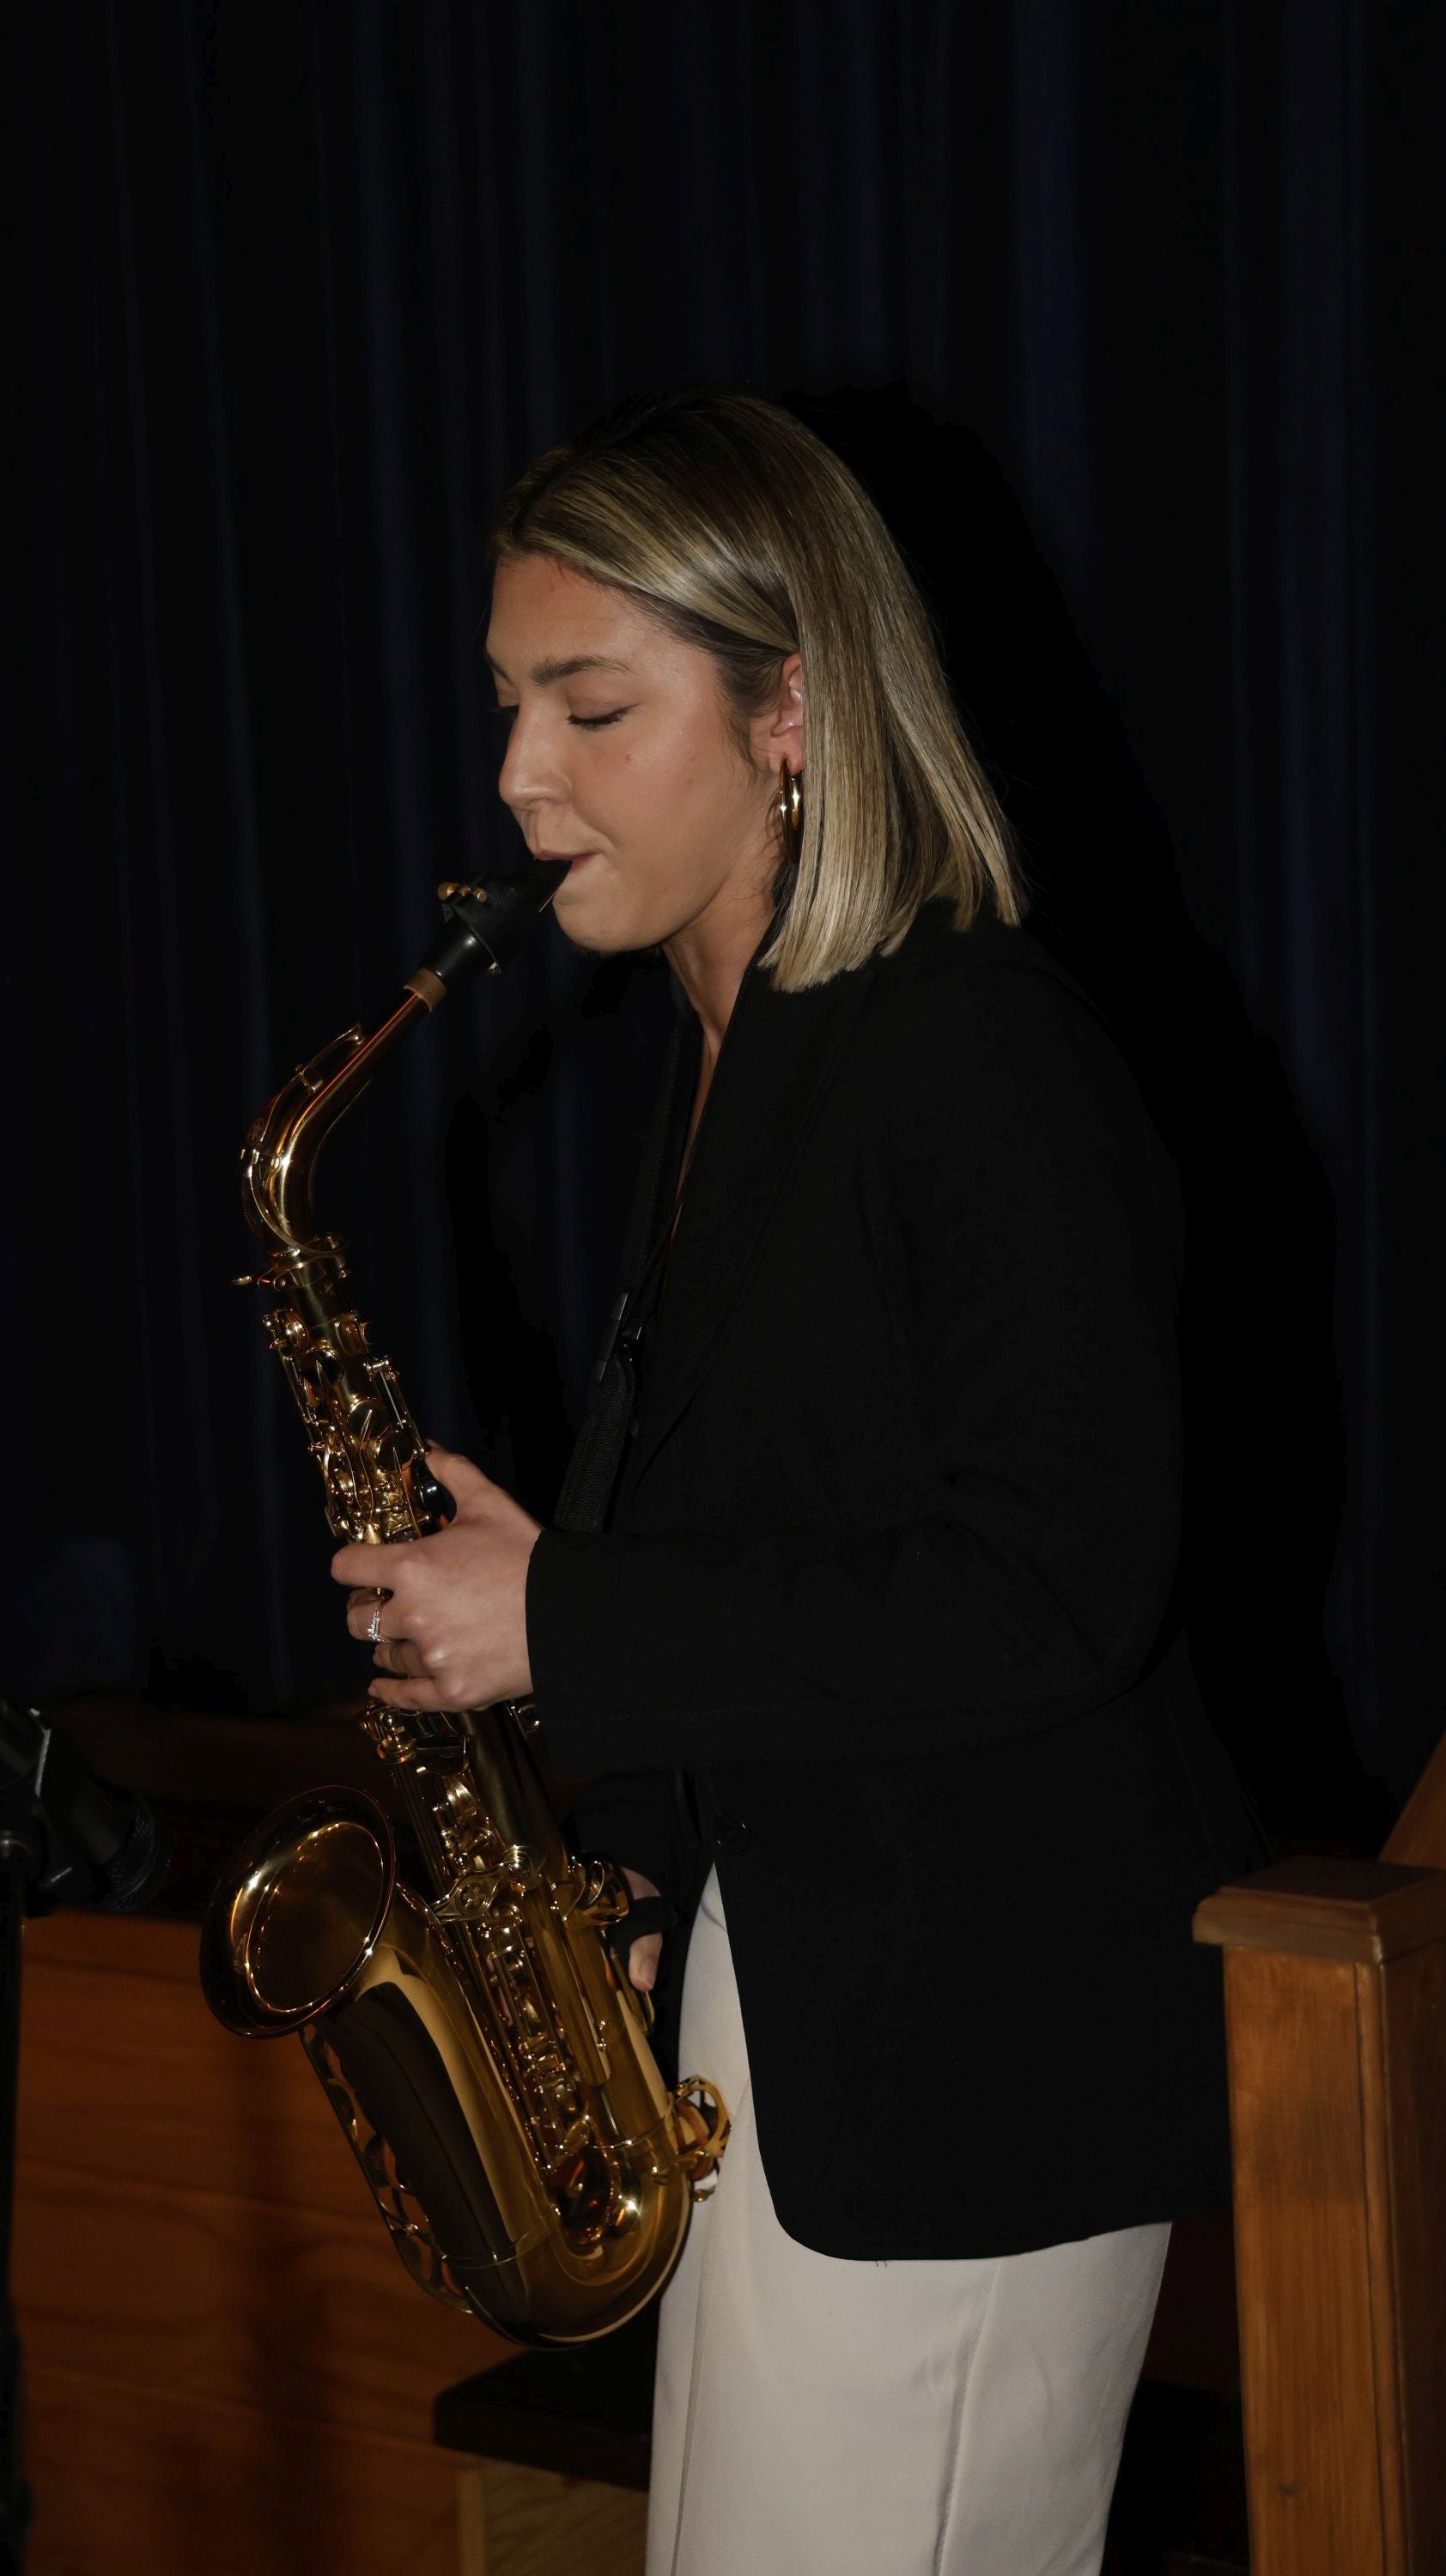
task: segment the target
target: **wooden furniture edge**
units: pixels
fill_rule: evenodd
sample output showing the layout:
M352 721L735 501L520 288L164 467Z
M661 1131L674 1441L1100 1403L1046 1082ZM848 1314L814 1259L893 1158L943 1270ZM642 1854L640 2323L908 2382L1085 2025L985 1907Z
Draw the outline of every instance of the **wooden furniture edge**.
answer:
M1446 1871L1329 1857L1293 1859L1221 1888L1201 1904L1194 1915L1195 1941L1231 1949L1251 1949L1377 1966L1446 1937Z

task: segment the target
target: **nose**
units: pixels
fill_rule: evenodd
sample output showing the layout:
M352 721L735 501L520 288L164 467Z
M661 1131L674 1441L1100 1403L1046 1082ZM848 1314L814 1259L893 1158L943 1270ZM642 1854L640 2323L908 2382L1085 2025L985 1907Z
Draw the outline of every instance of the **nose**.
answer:
M498 782L498 793L521 824L534 807L558 800L566 791L566 783L559 768L552 732L544 710L518 707L513 717Z

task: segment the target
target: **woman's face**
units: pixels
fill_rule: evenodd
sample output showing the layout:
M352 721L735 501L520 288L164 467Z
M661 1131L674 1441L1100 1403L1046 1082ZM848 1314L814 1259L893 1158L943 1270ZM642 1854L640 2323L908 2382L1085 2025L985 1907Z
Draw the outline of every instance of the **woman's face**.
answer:
M533 854L573 862L554 899L557 918L571 941L606 953L650 947L709 926L737 929L747 915L760 938L769 920L776 855L770 817L781 750L773 748L776 715L766 711L753 726L747 755L730 723L715 662L707 652L675 637L646 608L545 558L524 556L503 562L496 575L487 647L501 705L513 718L499 787Z

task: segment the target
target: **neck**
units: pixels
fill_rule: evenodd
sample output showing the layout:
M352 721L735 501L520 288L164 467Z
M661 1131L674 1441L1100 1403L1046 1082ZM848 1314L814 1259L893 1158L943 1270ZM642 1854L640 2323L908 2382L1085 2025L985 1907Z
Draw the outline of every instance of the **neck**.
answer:
M705 1071L715 1063L744 975L767 930L772 916L772 902L755 886L723 889L726 900L716 900L700 918L664 942L664 951L701 1025Z

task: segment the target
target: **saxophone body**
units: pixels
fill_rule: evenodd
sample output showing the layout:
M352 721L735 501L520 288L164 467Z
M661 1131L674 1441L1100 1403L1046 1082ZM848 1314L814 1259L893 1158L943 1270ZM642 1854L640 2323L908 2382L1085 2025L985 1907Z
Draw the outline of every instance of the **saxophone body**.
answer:
M247 2038L299 2033L403 2262L422 2287L519 2343L543 2346L590 2340L624 2323L661 2289L678 2258L692 2209L726 2144L727 2113L704 2080L669 2089L649 2047L650 2009L631 1986L609 1940L628 1914L628 1889L613 1864L570 1854L529 1750L530 1710L509 1705L434 1717L368 1704L362 1722L401 1799L424 1884L407 1884L387 1810L359 1790L323 1787L292 1800L256 1828L213 1894L202 1937L202 1985L217 2017ZM442 889L449 927L392 1012L370 1032L354 1026L298 1073L253 1124L242 1157L246 1217L271 1254L257 1281L274 1298L266 1324L323 1477L329 1523L338 1540L396 1543L436 1531L447 1508L390 1360L374 1351L352 1297L341 1238L316 1228L311 1181L320 1147L385 1055L463 979L502 967L535 925L563 870L540 861L510 883Z

